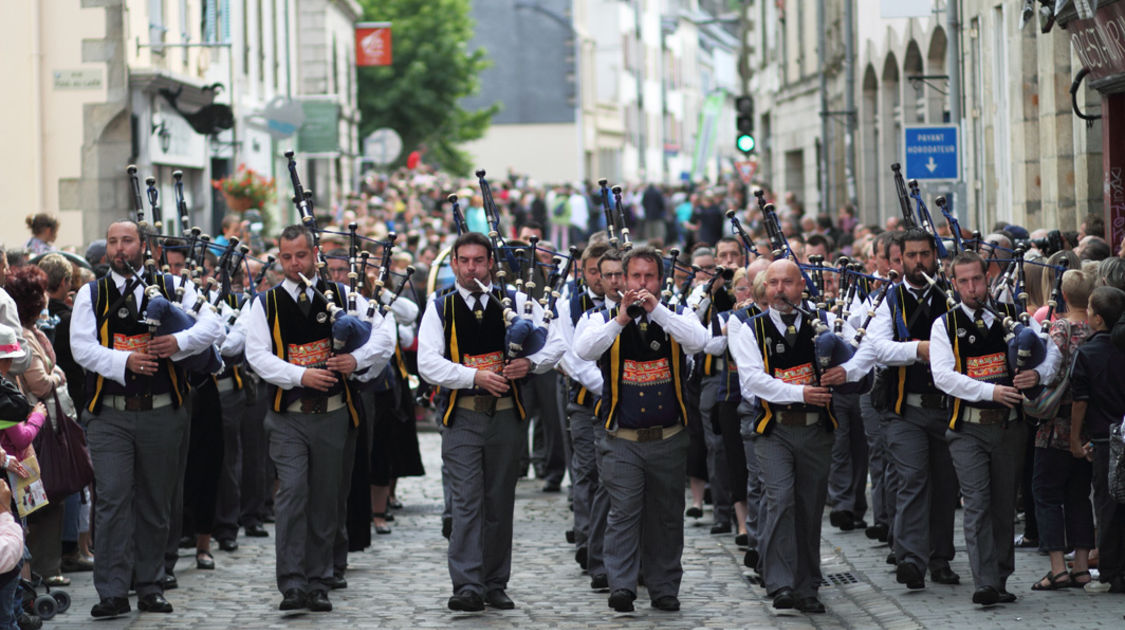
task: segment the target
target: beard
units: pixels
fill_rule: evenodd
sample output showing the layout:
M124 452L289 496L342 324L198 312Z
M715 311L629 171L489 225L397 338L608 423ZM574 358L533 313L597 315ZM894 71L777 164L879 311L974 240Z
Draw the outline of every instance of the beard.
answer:
M143 254L139 252L131 260L127 256L119 255L109 260L109 264L112 270L123 276L132 275L135 269L139 271L143 261Z
M923 273L935 278L936 270L927 268L925 266L919 265L909 271L906 275L908 281L915 286L922 287L929 285Z

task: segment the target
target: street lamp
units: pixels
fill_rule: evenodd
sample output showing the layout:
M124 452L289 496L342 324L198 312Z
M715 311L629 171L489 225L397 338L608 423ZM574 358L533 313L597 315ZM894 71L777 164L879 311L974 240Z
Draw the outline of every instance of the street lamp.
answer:
M542 6L538 2L527 0L517 0L514 5L516 9L527 9L540 13L568 30L575 40L574 68L575 84L575 122L577 130L578 176L579 182L584 185L586 178L585 168L583 98L581 67L582 63L582 50L583 42L592 38L576 29L572 21L568 20L563 16Z

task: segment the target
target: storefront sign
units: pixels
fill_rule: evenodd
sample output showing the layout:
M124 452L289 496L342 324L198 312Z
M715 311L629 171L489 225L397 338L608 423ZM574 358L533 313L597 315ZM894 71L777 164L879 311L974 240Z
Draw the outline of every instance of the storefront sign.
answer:
M1125 1L1098 8L1092 19L1082 19L1071 22L1067 27L1071 34L1072 48L1081 61L1081 65L1090 70L1088 80L1097 80L1119 74L1125 74Z
M392 64L392 53L391 22L362 22L357 24L355 30L356 52L356 67L377 66L387 66Z
M85 69L57 70L53 71L53 88L56 90L72 90L101 89L103 85L102 76L102 70L96 68Z

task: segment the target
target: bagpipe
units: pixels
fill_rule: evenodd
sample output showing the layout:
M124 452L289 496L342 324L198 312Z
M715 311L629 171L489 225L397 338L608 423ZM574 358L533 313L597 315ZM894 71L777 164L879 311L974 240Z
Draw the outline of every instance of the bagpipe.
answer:
M193 326L205 305L212 309L207 303L204 291L197 286L197 301L190 307L185 307L182 286L175 293L175 301L168 300L156 283L159 273L152 252L152 244L155 240L170 237L159 233L162 223L159 202L159 194L153 177L146 178L148 199L152 210L154 232L147 229L136 166L130 164L126 169L133 190L137 222L141 229L144 246L143 270L131 269L133 277L118 301L124 300L139 286L143 286L147 304L141 318L153 336L161 336L181 332ZM180 366L193 372L209 374L221 371L223 364L217 348L211 347L177 362ZM177 181L177 210L186 215L187 207L182 197L182 172ZM163 271L168 270L164 248L160 247ZM109 308L111 312L116 310L121 304L116 303Z

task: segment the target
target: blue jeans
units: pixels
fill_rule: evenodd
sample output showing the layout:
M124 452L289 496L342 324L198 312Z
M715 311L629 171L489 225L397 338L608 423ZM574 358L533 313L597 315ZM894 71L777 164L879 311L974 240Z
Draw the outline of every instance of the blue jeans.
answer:
M0 585L0 630L18 630L19 628L17 620L22 609L19 585L20 577L19 568L22 563L16 569L9 573L4 583Z

